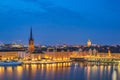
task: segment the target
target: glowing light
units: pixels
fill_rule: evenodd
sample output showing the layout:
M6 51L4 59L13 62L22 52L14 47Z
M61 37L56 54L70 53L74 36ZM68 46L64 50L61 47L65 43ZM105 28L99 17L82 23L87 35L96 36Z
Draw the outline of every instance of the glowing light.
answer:
M112 80L117 80L117 74L116 70L114 70L112 76Z
M23 67L21 66L17 66L17 73L19 77L21 77L23 72Z

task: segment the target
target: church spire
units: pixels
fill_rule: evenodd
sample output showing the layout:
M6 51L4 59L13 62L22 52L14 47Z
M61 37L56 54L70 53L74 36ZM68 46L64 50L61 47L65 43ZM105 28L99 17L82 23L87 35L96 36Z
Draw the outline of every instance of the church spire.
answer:
M30 33L30 37L29 41L28 50L30 53L34 52L34 41L32 32L32 28L31 26Z
M33 40L32 28L31 26L30 33L30 40Z

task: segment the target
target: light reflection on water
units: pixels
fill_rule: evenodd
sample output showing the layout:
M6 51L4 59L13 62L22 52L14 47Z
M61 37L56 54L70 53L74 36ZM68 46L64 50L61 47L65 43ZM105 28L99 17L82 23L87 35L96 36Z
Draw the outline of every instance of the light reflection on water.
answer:
M118 71L114 70L112 76L112 80L117 80L117 72Z
M87 63L80 63L76 62L74 63L68 63L52 64L32 64L30 65L28 64L20 66L4 67L0 67L0 80L120 80L120 77L117 75L120 75L120 67L118 66L109 66L111 65L107 66L101 65L100 66L94 65L84 65Z

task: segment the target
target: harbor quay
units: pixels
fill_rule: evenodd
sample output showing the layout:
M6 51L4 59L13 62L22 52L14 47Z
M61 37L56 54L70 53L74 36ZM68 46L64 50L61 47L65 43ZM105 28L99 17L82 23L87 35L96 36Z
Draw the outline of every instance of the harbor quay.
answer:
M90 52L53 52L37 53L28 53L24 51L3 51L1 52L0 53L0 61L10 60L14 60L21 61L25 64L45 64L60 63L71 62L75 61L88 62L94 62L109 63L119 63L120 61L120 54L118 53L97 53L97 55L92 55L88 53Z

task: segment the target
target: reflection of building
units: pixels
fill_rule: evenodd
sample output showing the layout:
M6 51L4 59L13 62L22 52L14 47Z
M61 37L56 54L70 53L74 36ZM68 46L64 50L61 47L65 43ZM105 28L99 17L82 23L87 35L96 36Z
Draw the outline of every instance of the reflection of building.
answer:
M90 40L91 39L88 39L87 44L87 45L89 48L92 44Z
M30 53L34 52L34 40L32 34L32 27L30 33L29 45L28 46L28 50Z

